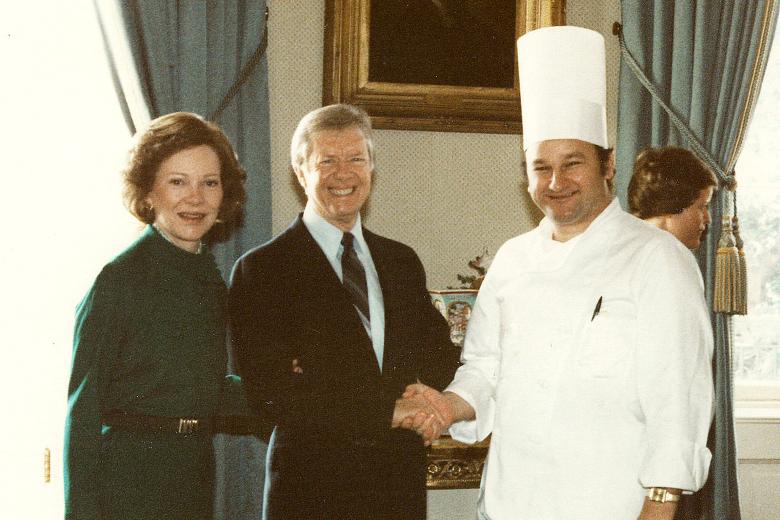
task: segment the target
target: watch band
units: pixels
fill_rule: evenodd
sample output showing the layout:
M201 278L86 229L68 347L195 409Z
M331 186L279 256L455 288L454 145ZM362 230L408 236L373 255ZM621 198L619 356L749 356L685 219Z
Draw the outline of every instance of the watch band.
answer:
M648 489L647 498L651 501L663 503L670 502L679 502L681 495L673 493L666 488L653 487Z

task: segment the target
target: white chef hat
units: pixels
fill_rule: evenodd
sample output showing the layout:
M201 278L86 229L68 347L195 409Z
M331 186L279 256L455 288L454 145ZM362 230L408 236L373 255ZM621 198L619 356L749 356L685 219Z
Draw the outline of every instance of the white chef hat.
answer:
M538 29L525 34L517 39L524 150L532 143L552 139L577 139L595 144L604 148L608 147L606 119L606 74L604 37L599 33L585 28L570 26L557 26Z

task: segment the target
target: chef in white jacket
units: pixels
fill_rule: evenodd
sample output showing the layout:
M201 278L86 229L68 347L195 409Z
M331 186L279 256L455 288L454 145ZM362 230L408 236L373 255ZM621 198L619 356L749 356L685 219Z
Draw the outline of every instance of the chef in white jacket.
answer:
M672 519L681 493L698 491L706 480L711 455L705 444L712 415L713 390L710 364L713 340L701 276L692 254L674 237L624 212L611 192L615 158L607 146L605 107L605 57L603 36L590 30L570 26L545 28L528 33L518 40L518 50L528 191L545 216L537 228L506 242L498 251L479 293L469 325L462 356L463 365L443 395L419 384L408 390L426 394L455 439L471 443L492 435L482 481L478 509L481 520L627 520Z

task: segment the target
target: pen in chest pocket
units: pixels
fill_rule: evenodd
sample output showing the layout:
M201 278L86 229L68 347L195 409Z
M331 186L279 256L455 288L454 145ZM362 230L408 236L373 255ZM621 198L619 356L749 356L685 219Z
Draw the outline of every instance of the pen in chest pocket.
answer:
M595 318L600 312L602 304L603 298L604 297L600 296L596 304L592 314L590 322L591 320L592 322Z

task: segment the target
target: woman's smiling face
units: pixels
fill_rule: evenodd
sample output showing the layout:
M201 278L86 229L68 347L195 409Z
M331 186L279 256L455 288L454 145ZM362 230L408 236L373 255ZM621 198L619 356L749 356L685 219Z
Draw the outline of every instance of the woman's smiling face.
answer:
M203 237L211 228L217 220L223 197L223 190L221 180L221 166L219 158L215 151L208 145L201 145L176 152L164 160L156 173L152 189L146 198L146 202L151 205L155 213L154 224L177 246L190 252L197 252Z

